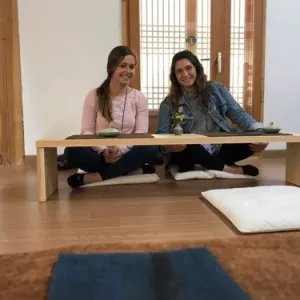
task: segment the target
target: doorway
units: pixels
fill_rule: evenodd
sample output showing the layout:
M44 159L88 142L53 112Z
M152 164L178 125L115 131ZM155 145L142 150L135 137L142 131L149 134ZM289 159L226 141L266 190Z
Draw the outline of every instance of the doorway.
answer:
M135 88L140 89L148 97L150 113L150 132L154 132L156 126L158 109L161 102L168 93L169 85L169 72L172 56L177 52L184 49L188 49L198 56L209 79L223 83L230 91L238 103L257 120L262 121L263 105L264 53L265 31L265 1L244 0L128 0L122 0L123 42L131 47L136 51L140 58L138 75L133 84Z

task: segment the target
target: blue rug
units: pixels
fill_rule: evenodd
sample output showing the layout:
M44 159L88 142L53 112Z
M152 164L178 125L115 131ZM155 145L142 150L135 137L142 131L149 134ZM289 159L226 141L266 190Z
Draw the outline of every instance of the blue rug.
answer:
M167 252L143 253L78 254L60 254L51 279L48 300L127 300L197 300L201 299L210 300L246 300L250 299L227 273L223 269L207 248L198 248Z

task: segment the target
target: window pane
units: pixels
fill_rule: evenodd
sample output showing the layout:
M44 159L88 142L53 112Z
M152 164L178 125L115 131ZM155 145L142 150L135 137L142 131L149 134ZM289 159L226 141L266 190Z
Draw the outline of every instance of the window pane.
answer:
M253 0L231 0L231 46L230 81L230 90L237 102L243 106L247 111L247 107L252 107L252 76L253 54Z
M205 74L207 75L208 79L210 79L210 55L211 33L211 0L198 0L197 3L197 55L203 66Z
M140 63L141 71L141 90L148 97L149 105L149 109L158 109L160 103L168 93L169 83L169 74L172 56L177 52L185 48L185 0L140 0L140 43L141 59Z

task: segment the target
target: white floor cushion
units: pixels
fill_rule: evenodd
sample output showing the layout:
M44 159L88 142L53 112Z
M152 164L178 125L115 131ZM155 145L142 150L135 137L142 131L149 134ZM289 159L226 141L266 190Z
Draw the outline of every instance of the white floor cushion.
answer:
M223 171L213 170L208 170L206 171L212 178L221 179L254 179L255 177L247 175L240 174L236 174L228 173Z
M200 169L198 170L189 171L185 172L178 172L178 166L175 166L173 165L169 167L168 170L174 179L178 181L182 180L201 179L213 179L213 175L209 174L205 171Z
M178 166L172 165L168 169L173 178L177 181L183 180L202 179L212 179L216 178L223 179L253 179L256 177L249 176L247 175L233 174L221 171L213 170L207 170L203 168L200 166L196 166L195 170L184 172L178 172Z
M203 197L207 199L212 205L228 218L239 231L244 233L267 232L294 230L300 229L300 188L292 186L260 186L254 187L227 189L221 189L209 190L202 193Z
M158 182L160 179L157 174L139 174L135 175L132 175L122 176L106 180L88 184L80 186L82 188L92 187L99 186L120 185L130 184L134 184L151 183Z

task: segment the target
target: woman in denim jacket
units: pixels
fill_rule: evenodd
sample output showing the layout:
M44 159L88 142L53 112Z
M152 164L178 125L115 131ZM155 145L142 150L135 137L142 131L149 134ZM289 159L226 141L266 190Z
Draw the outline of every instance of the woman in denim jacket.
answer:
M253 131L258 130L263 128L263 124L258 122L250 115L242 109L229 92L222 84L208 81L201 64L196 56L191 52L187 50L183 50L173 56L170 75L171 85L169 94L163 101L160 106L157 133L172 133L174 125L174 114L179 113L183 117L181 124L184 133L218 132L219 131L231 132L236 131L226 121L227 118L244 130ZM167 145L161 147L161 152L167 155L168 160L168 164L174 164L179 166L179 171L182 172L194 169L194 164L199 164L205 168L223 171L235 174L243 174L252 176L256 176L259 172L257 168L251 165L237 166L235 163L251 156L255 153L263 151L267 146L267 144L229 144L201 145Z

